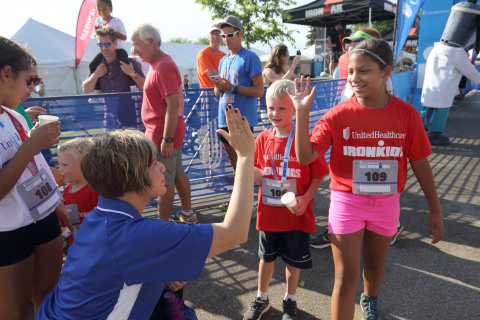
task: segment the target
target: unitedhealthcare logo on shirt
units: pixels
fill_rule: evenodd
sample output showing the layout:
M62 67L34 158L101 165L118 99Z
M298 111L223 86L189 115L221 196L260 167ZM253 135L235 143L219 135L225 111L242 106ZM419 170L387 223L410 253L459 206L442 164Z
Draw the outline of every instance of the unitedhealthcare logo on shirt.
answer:
M405 139L406 135L405 133L397 133L393 131L382 132L378 131L372 131L368 132L362 131L361 132L351 131L349 127L348 127L343 130L343 138L348 141L350 137L353 139L379 139L377 147L367 146L353 146L343 145L343 156L381 158L388 157L403 157L403 147L389 146L385 145L385 141L382 139Z
M388 131L384 132L378 131L361 131L359 132L355 131L351 131L349 127L348 127L343 130L343 137L345 140L349 140L350 136L354 139L405 139L406 135L406 133L397 133L393 131Z
M343 132L343 136L345 140L348 140L350 136L350 128L348 127L344 129Z

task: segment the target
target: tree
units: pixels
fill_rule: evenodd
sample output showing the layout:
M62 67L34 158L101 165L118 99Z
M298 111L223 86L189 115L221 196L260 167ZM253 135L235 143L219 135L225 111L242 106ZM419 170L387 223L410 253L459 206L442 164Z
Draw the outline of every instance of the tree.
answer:
M311 26L309 32L307 36L307 41L306 45L307 47L315 44L315 40L317 39L317 27L313 26Z
M207 9L211 14L213 19L222 19L229 15L234 15L241 21L244 31L243 39L245 45L248 49L253 43L258 42L272 46L273 43L288 41L293 44L295 39L292 36L295 31L289 31L280 19L285 18L289 18L289 15L284 12L282 8L296 4L295 0L195 0L195 3L202 4L202 10Z
M207 38L209 37L202 37L198 38L195 42L194 40L194 44L207 45L211 44L210 43L209 39Z
M178 37L174 37L169 40L169 42L176 43L192 43L192 40L186 39L188 38Z
M373 21L372 23L372 27L376 29L382 34L393 29L395 21L393 20L384 20L382 21ZM369 26L368 22L366 23L362 23L356 24L351 27L352 31L355 32L360 28L368 27Z

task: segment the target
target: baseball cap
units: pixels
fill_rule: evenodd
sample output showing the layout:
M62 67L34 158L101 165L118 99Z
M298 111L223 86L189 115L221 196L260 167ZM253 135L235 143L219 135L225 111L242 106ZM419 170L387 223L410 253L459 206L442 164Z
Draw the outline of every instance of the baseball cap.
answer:
M228 25L237 29L242 30L242 25L240 21L237 17L230 15L226 17L221 21L219 22L215 25L217 28L221 28L224 25Z
M374 38L373 36L363 31L358 30L358 31L353 34L352 36L343 38L342 42L344 43L357 42L367 39L371 39Z
M216 25L212 25L211 27L210 25L209 32L210 33L213 31L221 31L221 29L217 28Z

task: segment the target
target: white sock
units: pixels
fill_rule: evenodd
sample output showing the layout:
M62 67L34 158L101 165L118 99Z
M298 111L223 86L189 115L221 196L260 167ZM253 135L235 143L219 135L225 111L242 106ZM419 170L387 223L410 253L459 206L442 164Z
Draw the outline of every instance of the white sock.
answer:
M265 292L257 291L257 297L260 297L260 299L266 301L268 297L268 292Z
M295 295L291 295L287 293L286 292L284 299L285 301L289 301L287 300L289 299L293 301L296 301L296 295L294 294Z
M193 210L183 210L182 208L182 214L183 214L188 217L189 215L190 217L193 213Z

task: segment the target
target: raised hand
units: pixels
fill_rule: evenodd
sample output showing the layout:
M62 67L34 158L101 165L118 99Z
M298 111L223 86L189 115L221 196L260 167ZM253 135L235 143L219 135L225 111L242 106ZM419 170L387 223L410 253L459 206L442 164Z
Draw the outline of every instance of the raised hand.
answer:
M305 79L303 74L300 79L300 86L297 79L295 79L295 91L293 94L288 88L287 91L293 102L297 112L305 111L309 112L314 100L316 91L316 86L311 90L311 81L310 77L308 77L305 85Z
M226 121L228 126L229 132L220 129L216 131L223 136L235 150L238 157L252 155L254 152L255 145L253 133L251 132L249 124L247 119L241 115L238 109L234 109L232 105L228 105L225 109L226 109Z

